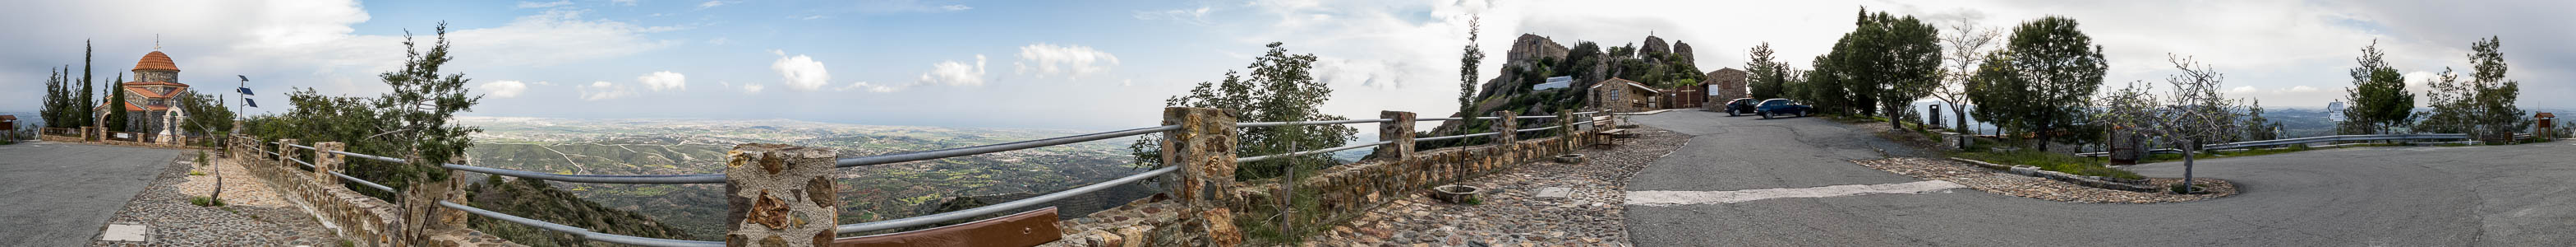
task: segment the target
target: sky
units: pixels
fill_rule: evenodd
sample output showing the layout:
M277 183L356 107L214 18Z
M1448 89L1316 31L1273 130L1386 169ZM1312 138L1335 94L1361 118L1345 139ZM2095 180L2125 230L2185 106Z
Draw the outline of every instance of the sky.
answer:
M2317 108L2342 97L2360 49L2375 42L2418 92L2426 78L2448 66L2466 74L2470 42L2498 36L2525 108L2576 109L2576 47L2549 44L2576 43L2576 18L2559 12L2576 8L2576 1L1513 1L1463 0L1041 1L908 0L807 1L639 0L473 1L222 0L214 1L95 0L20 2L0 14L0 61L0 111L32 112L40 107L43 78L60 65L79 70L84 39L94 45L93 70L103 82L158 47L182 69L180 80L204 91L227 91L244 77L262 104L252 115L285 111L285 91L309 90L326 95L372 96L390 90L375 76L402 64L405 36L427 44L436 25L446 22L456 59L442 71L464 74L482 103L464 115L573 118L789 119L863 124L1104 130L1155 125L1164 99L1251 63L1268 42L1284 42L1289 52L1320 56L1313 73L1335 90L1325 113L1366 119L1385 109L1445 116L1456 108L1459 59L1472 19L1480 20L1486 60L1478 70L1487 80L1496 76L1514 36L1536 34L1569 46L1578 41L1624 44L1641 42L1648 34L1692 44L1700 69L1742 68L1747 48L1768 41L1784 61L1803 66L1849 29L1859 9L2000 29L2050 15L2076 19L2111 61L2106 85L2160 80L2178 71L2165 61L2168 54L2194 57L2226 74L2227 97L2259 99L2267 107Z

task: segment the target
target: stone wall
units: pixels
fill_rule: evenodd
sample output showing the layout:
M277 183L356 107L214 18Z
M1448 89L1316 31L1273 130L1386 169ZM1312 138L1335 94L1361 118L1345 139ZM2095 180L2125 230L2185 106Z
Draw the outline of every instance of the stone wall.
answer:
M309 171L300 168L303 164L268 155L248 146L235 146L229 159L242 165L270 188L296 204L344 239L361 246L418 246L424 244L405 244L398 231L405 228L398 206L389 202L361 194L339 184L337 179L319 179L334 176L321 172L329 169ZM470 243L481 243L499 245L514 245L491 235L468 231L439 233L434 239L449 244L437 244L441 246L475 245ZM317 158L307 161L323 167L335 167L346 158L340 157L308 156ZM306 153L311 154L312 150L293 148L280 145L268 145L259 149ZM259 141L243 138L233 142L239 144L255 144ZM314 144L315 147L333 148L335 143ZM290 143L295 140L282 140Z
M1505 145L1489 145L1414 151L1409 148L1380 147L1379 152L1399 153L1328 168L1297 183L1297 188L1321 191L1318 201L1322 212L1299 212L1303 214L1322 214L1324 220L1314 224L1337 225L1375 208L1415 193L1425 193L1431 187L1463 181L1525 165L1544 165L1555 156L1606 139L1590 130L1574 131L1574 125L1560 123L1554 136L1509 142ZM1160 195L1138 200L1124 206L1091 214L1079 219L1060 222L1059 226L1066 234L1063 240L1043 246L1150 246L1155 244L1174 243L1174 239L1205 238L1186 234L1210 234L1205 232L1172 230L1189 222L1187 213L1203 210L1245 212L1257 205L1273 205L1290 196L1279 194L1281 184L1274 182L1254 181L1235 183L1236 187L1212 197L1221 198L1223 205L1207 205L1208 209L1196 208L1168 195ZM1408 144L1413 137L1410 124L1387 124L1381 132L1403 134L1383 135L1382 139ZM1412 113L1386 112L1382 118L1412 120ZM1592 123L1591 130L1613 125L1609 121ZM1514 137L1477 137L1509 139Z

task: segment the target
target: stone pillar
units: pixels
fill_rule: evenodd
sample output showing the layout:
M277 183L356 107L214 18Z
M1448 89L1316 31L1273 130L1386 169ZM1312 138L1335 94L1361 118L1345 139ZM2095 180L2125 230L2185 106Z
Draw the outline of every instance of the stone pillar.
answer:
M1381 119L1393 119L1393 122L1380 124L1380 140L1390 142L1379 147L1374 151L1381 157L1396 161L1400 161L1414 156L1416 134L1414 130L1417 118L1415 113L1398 111L1381 111Z
M337 142L324 142L315 144L315 167L313 173L315 181L327 188L341 186L341 180L336 176L330 175L330 172L339 170L345 164L345 155L327 152L328 151L345 151L345 143Z
M299 140L295 139L281 139L276 142L275 149L270 149L278 154L276 160L279 164L279 167L294 168L301 166L295 161L288 160L295 154L291 151L296 150L289 145L299 144Z
M446 171L436 163L429 163L420 155L415 153L404 159L417 169L433 170L428 177L400 189L398 207L401 207L400 235L403 242L414 243L409 246L439 246L433 237L444 235L463 234L459 231L468 231L467 220L472 216L466 212L439 206L440 201L473 206L466 196L465 181L453 171Z
M1234 177L1236 166L1238 139L1235 119L1222 109L1173 107L1165 110L1163 124L1176 125L1181 129L1165 132L1160 154L1165 166L1179 166L1179 185L1170 192L1187 208L1179 214L1186 218L1176 229L1193 236L1176 241L1203 243L1198 246L1234 246L1242 244L1245 235L1232 224L1232 211L1226 206L1236 199L1231 196L1237 186Z
M1572 150L1580 145L1578 135L1580 132L1575 129L1573 123L1580 122L1582 119L1577 118L1575 114L1570 110L1559 110L1558 113L1556 135L1559 142L1563 143L1567 150Z
M839 201L837 195L838 187L834 181L836 153L833 149L774 144L747 143L738 145L728 153L730 160L724 170L726 175L726 196L730 210L726 220L730 225L724 241L729 246L828 246L834 238Z
M1498 117L1497 121L1493 122L1492 127L1497 134L1493 136L1494 144L1508 146L1519 139L1515 138L1518 131L1516 123L1517 113L1510 111L1495 111L1492 116Z

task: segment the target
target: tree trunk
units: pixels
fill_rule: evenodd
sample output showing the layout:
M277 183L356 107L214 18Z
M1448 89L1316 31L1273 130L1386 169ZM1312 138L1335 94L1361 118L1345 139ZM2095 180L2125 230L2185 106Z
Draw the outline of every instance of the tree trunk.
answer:
M2185 162L2185 172L2184 179L2182 183L2184 189L2182 193L2187 194L2196 193L2197 189L2193 184L2194 175L2193 170L2195 163L2194 157L2198 150L2198 141L2189 141L2187 140L2184 147L2186 152L2182 155Z
M1969 125L1966 119L1968 118L1959 104L1952 104L1951 110L1954 112L1957 124L1957 128L1953 131L1962 132L1970 137L1968 138L1960 138L1959 147L1966 147L1973 142L1972 138L1977 133Z

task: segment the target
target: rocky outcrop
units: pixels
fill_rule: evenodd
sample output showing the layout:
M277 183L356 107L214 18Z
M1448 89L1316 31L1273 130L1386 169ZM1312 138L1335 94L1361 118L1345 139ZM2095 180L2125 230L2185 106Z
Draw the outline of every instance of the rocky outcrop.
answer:
M1671 51L1681 56L1681 63L1692 64L1695 68L1695 56L1690 45L1681 41L1676 40Z
M1557 43L1546 37L1530 34L1525 34L1518 37L1506 54L1506 63L1527 62L1534 62L1542 57L1563 58L1570 52L1569 48Z
M1658 37L1649 35L1645 40L1645 44L1641 48L1640 53L1651 59L1658 57L1663 54L1673 53L1672 47L1668 45L1664 40Z

